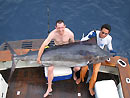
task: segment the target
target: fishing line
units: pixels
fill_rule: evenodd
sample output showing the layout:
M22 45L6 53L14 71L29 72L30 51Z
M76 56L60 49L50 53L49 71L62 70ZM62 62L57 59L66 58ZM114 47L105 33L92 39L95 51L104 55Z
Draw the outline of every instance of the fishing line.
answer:
M50 32L50 9L49 4L49 0L48 0L47 5L47 10L48 22L48 36ZM52 40L49 44L49 46L54 46L54 41Z
M47 8L48 20L48 34L50 33L50 29L49 31L50 27L50 10L49 5L48 3Z

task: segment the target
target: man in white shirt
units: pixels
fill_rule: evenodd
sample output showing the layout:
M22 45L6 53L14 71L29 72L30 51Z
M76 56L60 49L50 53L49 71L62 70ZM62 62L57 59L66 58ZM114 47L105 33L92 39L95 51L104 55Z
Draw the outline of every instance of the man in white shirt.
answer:
M91 31L87 36L82 38L81 41L87 40L93 37L96 37L97 39L97 43L100 48L103 49L105 45L107 46L109 50L113 50L111 42L112 40L112 38L109 34L111 29L110 25L106 24L105 24L101 27L101 31L97 30Z
M111 40L112 42L112 37L109 35L111 30L111 26L108 24L104 24L103 26L102 24L101 30L94 30L90 32L87 36L82 38L81 41L84 41L90 39L94 37L96 37L97 43L98 45L102 50L106 45L111 53L115 53L113 50ZM93 67L93 74L89 83L89 90L91 95L93 96L95 93L93 89L96 81L98 72L101 65L101 63L97 63L99 64L94 64ZM76 80L76 83L79 84L81 80L81 78L80 78ZM88 68L86 65L84 68L83 66L84 70L88 70ZM82 69L80 70L83 71Z

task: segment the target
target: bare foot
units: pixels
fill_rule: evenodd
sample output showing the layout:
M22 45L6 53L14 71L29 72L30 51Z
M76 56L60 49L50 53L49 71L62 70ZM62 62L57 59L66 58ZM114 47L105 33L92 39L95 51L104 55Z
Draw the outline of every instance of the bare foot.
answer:
M82 81L81 80L80 78L76 80L76 84L78 84Z
M92 97L95 93L93 89L89 89L89 91Z
M51 91L52 93L52 88L51 90L47 90L43 97L47 97L48 96Z
M73 78L75 80L77 80L76 73L74 71Z

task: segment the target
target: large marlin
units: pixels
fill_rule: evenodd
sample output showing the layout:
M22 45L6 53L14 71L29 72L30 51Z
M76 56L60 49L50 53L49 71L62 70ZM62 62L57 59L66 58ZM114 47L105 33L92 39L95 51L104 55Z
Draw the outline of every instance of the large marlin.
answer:
M98 45L94 43L95 44L93 44L90 39L89 41L81 41L68 44L62 45L51 47L49 49L45 49L45 50L41 58L42 64L44 66L48 66L52 65L57 66L61 66L74 67L78 66L80 67L88 65L89 69L89 76L87 81L89 81L92 75L93 69L93 64L95 64L103 61L107 59L112 56L109 52L106 51L101 49ZM37 59L37 57L38 51L29 51L27 54L23 55L17 55L8 43L6 43L9 49L12 54L12 65L11 72L9 78L10 79L15 69L16 64L15 62L19 60L26 61L36 61Z

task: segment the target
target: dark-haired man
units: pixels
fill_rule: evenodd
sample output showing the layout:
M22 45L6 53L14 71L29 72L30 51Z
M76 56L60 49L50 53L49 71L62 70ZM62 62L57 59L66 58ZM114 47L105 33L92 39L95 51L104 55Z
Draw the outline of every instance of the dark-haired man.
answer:
M81 39L81 41L84 41L90 39L94 37L96 37L98 47L99 46L102 50L106 45L111 53L115 53L113 50L111 40L112 42L112 37L109 35L111 30L111 26L109 24L105 24L103 25L102 25L100 30L94 30L90 32L87 36ZM93 73L91 79L89 83L89 90L91 95L93 96L95 93L93 89L96 81L99 69L101 65L101 63L97 63L99 64L94 64L93 67ZM86 66L84 67L82 67L80 74L82 73L83 75L83 71L85 74L88 69L88 67ZM81 76L80 78L76 80L76 82L78 85L81 81Z
M82 41L87 40L93 37L96 37L97 39L97 43L99 47L103 49L105 45L106 46L107 46L109 50L113 50L111 42L112 41L112 37L109 35L111 30L111 26L108 24L104 24L103 26L102 24L101 30L96 30L92 31L85 37L80 40Z
M40 60L45 48L51 41L52 40L54 41L55 45L60 45L67 44L73 42L74 42L74 35L72 31L70 29L66 28L66 25L65 25L63 20L57 20L56 25L54 30L50 32L50 33L41 46L38 53L37 62L40 63L41 63L41 60ZM52 65L48 67L48 87L46 93L45 92L44 97L48 96L49 93L52 92L52 87L53 73L54 66ZM78 67L76 67L73 69L75 73L77 71L81 68Z

